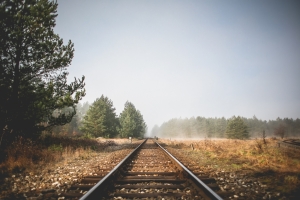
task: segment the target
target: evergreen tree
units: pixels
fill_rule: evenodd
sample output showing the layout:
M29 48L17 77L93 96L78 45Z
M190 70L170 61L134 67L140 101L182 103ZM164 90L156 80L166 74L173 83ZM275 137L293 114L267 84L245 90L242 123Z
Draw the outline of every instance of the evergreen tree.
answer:
M197 132L199 137L205 137L207 136L206 129L206 119L203 117L198 116L196 119L197 123Z
M62 39L58 35L53 32L58 4L56 2L45 0L7 1L0 1L0 109L0 128L2 132L2 136L5 135L11 139L18 135L32 137L37 133L47 128L58 125L62 125L70 122L75 113L75 106L81 98L85 95L84 85L84 76L67 85L67 78L68 74L67 69L71 62L74 54L74 44L70 41L65 46ZM63 108L71 108L71 111L63 112Z
M101 97L96 99L90 107L85 116L84 115L84 120L82 121L82 125L80 128L84 133L93 135L95 137L104 137L108 138L116 136L118 132L117 133L117 128L119 124L118 119L116 116L115 112L115 108L113 107L113 103L109 98L105 97L102 95Z
M135 107L131 102L126 101L124 109L120 115L120 131L121 137L143 137L146 132L146 128L147 128L146 124L144 121L143 117L138 109L137 111Z
M247 126L241 117L237 117L233 116L228 122L226 132L226 137L230 139L245 139L249 138L249 132L248 134Z
M225 118L223 116L222 118L218 118L214 119L216 120L217 127L216 125L216 137L219 138L223 138L224 136L224 134L226 131L227 122Z
M214 136L215 132L215 124L213 119L212 118L208 118L207 120L206 118L206 133L208 138L212 138Z

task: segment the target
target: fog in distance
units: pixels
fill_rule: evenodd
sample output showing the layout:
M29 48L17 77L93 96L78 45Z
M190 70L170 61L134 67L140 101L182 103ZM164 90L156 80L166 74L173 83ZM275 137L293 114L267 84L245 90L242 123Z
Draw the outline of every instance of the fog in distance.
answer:
M141 111L150 131L155 124L159 125L173 118L189 118L195 116L228 118L237 115L251 118L254 114L259 119L267 120L286 117L295 119L300 117L300 9L300 1L188 1L160 0L138 1L87 1L59 0L57 23L55 30L66 43L70 38L75 45L75 55L70 69L70 78L86 76L86 95L82 102L87 101L91 103L103 94L112 100L118 114L124 109L124 105L127 100L133 103L137 109Z

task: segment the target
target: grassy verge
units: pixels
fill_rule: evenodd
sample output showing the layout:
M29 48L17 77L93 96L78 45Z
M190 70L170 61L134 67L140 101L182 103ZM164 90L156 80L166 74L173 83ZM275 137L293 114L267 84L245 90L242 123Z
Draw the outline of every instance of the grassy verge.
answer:
M36 141L28 140L30 139L18 138L6 151L6 157L4 161L0 165L0 185L2 180L8 176L12 173L20 173L29 170L31 171L36 169L37 170L43 167L50 166L60 161L67 161L76 158L85 159L99 152L104 152L109 151L113 148L108 148L111 147L116 146L121 143L125 143L128 141L120 139L118 140L94 139L79 138L57 137L48 135L40 138Z
M271 188L281 193L286 194L296 192L300 187L300 154L299 150L295 150L290 148L278 147L278 140L274 139L267 139L265 144L262 140L229 140L225 139L219 140L213 140L209 139L201 140L184 140L171 141L169 140L162 140L160 141L172 147L182 149L184 153L193 159L198 161L199 165L204 166L211 169L245 173L250 176L258 178L263 184L267 184Z

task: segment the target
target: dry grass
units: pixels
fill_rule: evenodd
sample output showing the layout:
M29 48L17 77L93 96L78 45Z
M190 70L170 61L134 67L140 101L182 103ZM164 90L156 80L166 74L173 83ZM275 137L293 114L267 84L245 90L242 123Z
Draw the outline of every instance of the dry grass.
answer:
M174 141L160 139L161 142L175 148L180 149L188 156L199 163L199 165L206 167L210 169L235 172L240 172L248 174L249 177L257 177L263 183L268 185L276 191L286 194L297 193L299 196L300 180L300 151L294 149L282 147L278 147L278 140L270 138L266 140L266 144L261 140L257 139L253 140L239 140L221 139L215 140L211 139L197 140L172 140Z
M127 144L129 143L128 139L75 139L69 138L55 137L49 136L51 137L42 138L39 140L34 142L28 139L20 138L14 142L6 151L7 155L6 159L0 164L0 183L2 178L6 177L9 173L17 173L25 171L25 170L30 171L39 170L40 167L46 168L58 162L67 162L70 160L77 158L81 159L85 159L98 153L99 152L108 152L116 150L117 148L121 148L123 144ZM139 141L133 141L134 143Z
M227 139L215 140L206 139L204 140L192 140L180 141L160 140L163 142L174 147L181 148L188 150L192 150L191 145L193 145L195 151L201 152L205 154L207 158L213 159L216 161L221 161L227 164L234 164L240 168L245 169L261 170L270 169L275 171L282 172L300 172L300 157L299 150L289 149L281 147L282 148L278 148L278 140L272 139L268 139L265 145L262 140L231 140Z

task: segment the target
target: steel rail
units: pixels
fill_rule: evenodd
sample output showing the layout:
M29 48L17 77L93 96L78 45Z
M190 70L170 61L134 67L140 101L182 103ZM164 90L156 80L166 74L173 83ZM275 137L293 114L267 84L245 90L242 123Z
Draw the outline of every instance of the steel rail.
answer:
M148 140L146 139L128 155L116 166L104 177L94 186L85 194L79 199L82 200L87 200L92 199L99 198L103 192L103 188L107 187L107 183L109 183L111 178L112 178L113 174L115 174L124 163Z
M222 200L222 198L217 194L202 181L196 176L186 167L176 158L164 148L159 144L155 141L156 144L170 157L177 162L178 165L183 168L185 172L189 175L200 188L204 190L202 191L209 197L213 199L220 200Z

